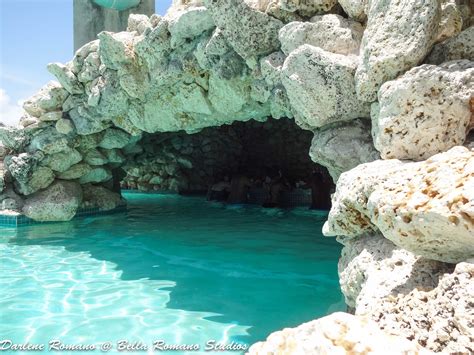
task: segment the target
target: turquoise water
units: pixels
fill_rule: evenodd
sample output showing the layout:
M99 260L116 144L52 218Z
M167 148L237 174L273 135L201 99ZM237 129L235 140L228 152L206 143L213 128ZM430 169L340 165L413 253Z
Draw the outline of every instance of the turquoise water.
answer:
M167 195L125 194L129 203L128 212L105 216L79 218L67 223L44 224L16 229L0 227L0 339L8 339L15 343L46 344L55 338L65 344L100 344L110 341L116 347L108 353L117 353L116 341L141 342L149 348L140 353L153 353L152 342L162 340L167 344L199 344L201 353L209 339L228 345L234 342L247 345L264 339L273 331L293 326L345 308L338 286L337 265L340 247L334 239L325 238L319 233L326 216L322 213L299 209L291 211L265 209L258 207L232 207L204 201L200 198Z

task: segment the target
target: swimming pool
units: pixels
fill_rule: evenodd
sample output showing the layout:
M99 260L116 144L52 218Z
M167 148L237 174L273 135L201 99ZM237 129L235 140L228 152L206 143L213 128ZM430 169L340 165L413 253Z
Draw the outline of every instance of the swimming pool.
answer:
M292 326L345 308L338 284L337 268L340 246L334 239L324 238L319 231L326 217L324 213L302 209L288 210L269 210L254 206L238 207L206 202L202 198L171 195L125 194L128 204L128 212L111 215L79 218L70 222L27 226L16 229L0 227L0 337L16 343L47 344L51 340L57 340L64 344L102 344L110 341L114 347L109 353L116 353L116 342L122 340L132 343L143 343L148 349L136 353L152 353L154 340L167 344L198 344L202 352L210 339L225 344L250 344L263 339L273 331Z

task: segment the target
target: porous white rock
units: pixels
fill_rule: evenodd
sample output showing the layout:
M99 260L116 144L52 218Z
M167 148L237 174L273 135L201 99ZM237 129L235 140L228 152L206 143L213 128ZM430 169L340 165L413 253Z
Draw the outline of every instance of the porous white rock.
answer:
M347 55L350 54L358 55L363 32L363 28L361 24L334 14L313 17L310 22L292 22L284 26L279 32L279 39L281 43L281 49L287 55L300 46L306 44L321 48L329 52Z
M439 277L445 273L452 271L452 266L443 262L427 259L399 247L378 233L368 233L356 238L341 238L340 240L344 245L338 265L338 270L341 289L345 297L346 304L355 309L356 315L365 315L370 314L372 310L376 309L385 298L408 293L415 289L424 290L430 290L438 285Z
M23 213L28 217L38 221L67 221L73 218L82 200L82 192L81 187L78 182L57 181L48 188L31 196L26 199L23 209Z
M55 76L63 87L71 94L80 94L84 92L84 89L82 85L78 80L76 76L69 67L63 64L59 63L50 63L47 67L49 72Z
M474 313L473 309L474 295L474 260L472 259L466 262L458 263L453 272L448 272L441 276L435 288L415 288L409 292L403 292L385 298L378 303L376 308L372 309L369 316L376 321L379 326L389 333L411 339L421 344L427 349L436 353L465 354L471 353L474 345Z
M23 107L26 112L35 117L39 117L46 112L61 109L62 105L69 95L69 94L58 82L54 81L50 81L44 86L40 89L38 93L34 95L23 103Z
M361 53L361 61L355 76L357 92L359 99L370 102L375 101L377 92L381 85L386 81L391 80L422 61L429 52L436 38L440 15L439 4L437 0L402 0L397 2L389 1L369 1L367 26L362 40Z
M353 78L358 63L356 58L328 52L310 45L303 45L291 53L285 61L282 71L282 81L288 95L291 105L301 116L301 120L310 127L317 128L334 122L350 120L361 117L368 117L370 110L370 105L357 99Z
M184 43L188 39L192 39L209 30L215 27L213 20L208 9L203 6L198 7L192 7L183 11L171 12L166 17L169 23L168 25L168 29L171 35L172 47L178 46Z
M130 32L135 31L139 34L143 34L149 27L151 30L152 24L150 20L150 19L147 15L141 14L130 14L128 18L127 29Z
M339 3L343 9L349 17L361 22L365 21L367 18L367 14L366 16L367 11L368 3L369 0L338 0Z
M438 66L424 65L412 69L396 80L387 82L380 89L378 95L378 103L373 104L371 113L372 121L372 132L375 146L380 152L383 159L397 159L424 160L435 154L445 151L457 145L462 145L465 140L471 119L470 99L474 94L474 62L464 61L452 61Z
M292 12L296 12L301 15L308 17L313 15L331 10L337 3L337 0L312 0L308 1L294 0L279 0L279 4L281 8L287 11Z
M455 0L442 0L441 3L440 22L438 28L438 32L436 38L436 42L441 42L459 33L462 29L463 21L461 12L457 5Z
M101 62L108 68L117 70L123 67L123 66L131 64L135 58L134 45L134 39L135 37L133 33L124 31L124 32L115 33L103 31L97 35L100 41L99 51Z
M242 57L247 60L256 60L255 57L271 53L279 48L278 33L279 29L283 26L282 22L262 12L253 9L241 0L208 0L205 1L206 7L210 10L213 20L217 27L221 29L224 36L231 47Z
M62 111L53 111L42 114L40 117L39 116L40 121L56 121L62 118Z
M354 169L342 174L338 181L336 192L333 196L333 205L323 229L324 234L330 236L340 235L355 237L367 231L378 229L384 236L398 246L427 258L452 263L460 262L474 257L474 152L464 147L454 147L447 152L438 154L423 162L404 162L397 160L383 160L360 165Z
M433 64L439 64L453 60L466 59L474 62L474 25L466 29L457 35L452 37L441 43L436 44L426 60L426 63Z
M314 135L309 154L313 161L327 168L334 182L336 182L342 173L356 167L357 165L373 161L379 159L380 155L374 147L370 131L370 121L362 119L357 119L352 121L337 123L323 127L314 131Z
M380 329L374 321L361 317L357 317L347 313L339 312L301 325L295 328L288 328L270 334L266 341L257 343L251 346L247 354L258 355L279 354L283 355L300 354L379 354L386 353L388 349L395 354L429 354L422 347L401 337L391 336Z

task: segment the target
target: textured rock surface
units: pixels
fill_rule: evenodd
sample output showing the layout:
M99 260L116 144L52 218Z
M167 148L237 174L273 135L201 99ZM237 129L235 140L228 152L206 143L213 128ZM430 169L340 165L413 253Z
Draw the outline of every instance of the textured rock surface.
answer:
M338 0L339 3L347 14L352 18L358 21L364 21L368 18L366 14L369 0Z
M416 163L402 162L398 160L378 161L362 165L340 176L333 200L333 205L323 231L324 235L342 235L354 237L366 231L379 229L385 237L395 244L412 252L434 260L449 262L459 262L474 257L474 173L474 152L462 147L455 147L445 153L440 153L423 162Z
M26 199L23 209L23 213L28 217L38 221L67 221L73 218L82 200L82 192L81 187L77 182L57 181L45 190L36 193Z
M400 74L421 62L428 53L436 38L440 15L439 3L435 0L402 0L395 2L375 1L369 2L367 27L363 37L361 51L361 61L356 73L356 86L359 99L370 102L375 101L377 92L381 85L386 81L394 79Z
M124 202L119 194L111 191L102 186L84 185L82 189L83 191L83 199L81 205L82 208L98 208L101 210L110 210L115 208Z
M449 61L463 59L474 61L474 26L471 26L452 38L450 38L443 42L435 45L426 60L427 63L434 64L440 64Z
M463 61L445 63L439 66L424 65L414 68L396 80L385 83L381 88L378 95L378 102L372 106L372 132L375 146L381 153L383 159L400 159L423 160L433 155L447 150L454 146L464 144L471 118L470 100L474 93L474 62Z
M363 28L360 23L346 19L338 15L330 14L331 15L316 16L311 19L311 22L292 22L284 26L279 32L279 39L281 43L282 51L287 55L300 46L304 44L309 44L316 47L319 47L329 52L341 54L353 54L358 55L363 32Z
M248 354L262 355L267 354L373 354L385 353L389 348L392 353L403 354L427 354L421 346L400 337L391 336L379 329L376 323L366 318L356 317L346 313L333 313L333 314L301 325L295 328L288 328L271 334L266 341L257 343L250 347Z
M416 340L426 348L435 352L468 354L474 351L474 312L473 308L474 296L474 265L472 260L457 264L454 272L441 276L438 285L431 290L415 289L408 293L386 298L371 312L370 316L377 321L378 325L389 333Z
M350 170L360 164L370 162L380 158L379 154L374 147L370 131L370 122L367 120L358 119L353 121L338 123L315 130L311 148L309 153L313 161L326 167L331 175L332 179L336 182L341 174L346 171Z
M319 48L308 45L303 45L291 53L286 60L282 69L282 80L293 108L301 115L300 120L309 127L316 128L339 121L345 121L361 117L369 117L369 104L357 100L353 78L357 65L357 59L325 51Z

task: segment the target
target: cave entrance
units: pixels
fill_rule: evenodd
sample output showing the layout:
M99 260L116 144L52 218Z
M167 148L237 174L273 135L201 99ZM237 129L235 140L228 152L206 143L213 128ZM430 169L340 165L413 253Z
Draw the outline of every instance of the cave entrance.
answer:
M286 184L281 193L281 205L286 207L311 205L311 177L314 170L322 171L328 181L331 181L325 168L313 162L308 155L313 134L298 127L292 119L274 119L270 118L263 122L252 120L244 122L235 122L230 125L206 128L197 133L189 134L183 131L168 133L145 134L134 150L128 153L128 163L123 167L127 174L121 183L122 189L163 192L168 191L184 194L198 194L205 195L213 184L236 175L246 175L252 182L252 186L249 190L247 203L262 204L268 197L267 191L263 189L265 177L274 176L280 172Z

